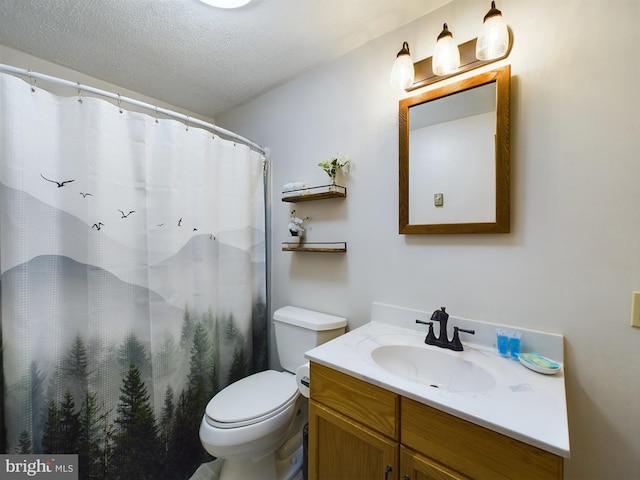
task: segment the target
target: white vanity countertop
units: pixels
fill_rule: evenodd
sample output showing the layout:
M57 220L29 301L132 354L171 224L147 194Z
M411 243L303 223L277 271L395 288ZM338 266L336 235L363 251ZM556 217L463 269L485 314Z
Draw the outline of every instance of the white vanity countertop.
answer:
M465 352L450 352L454 355L463 355L492 373L495 379L495 386L489 390L475 393L449 391L408 380L384 370L371 359L370 352L378 346L392 344L424 346L427 326L415 324L415 319L429 320L431 313L374 303L371 322L307 352L307 359L376 385L476 424L566 458L570 451L564 375L563 371L553 375L544 375L528 369L515 360L501 357L495 349L495 324L450 317L448 331L451 338L454 326L475 329L477 334L473 336L461 333ZM556 361L563 363L563 337L558 335L517 328L522 334L522 352L535 351ZM466 342L469 338L480 343Z

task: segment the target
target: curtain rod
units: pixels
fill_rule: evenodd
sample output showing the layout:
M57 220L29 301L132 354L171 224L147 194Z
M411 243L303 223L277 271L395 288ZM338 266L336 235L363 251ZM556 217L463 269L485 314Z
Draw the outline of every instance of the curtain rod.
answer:
M220 135L241 142L259 153L268 157L268 149L261 146L244 137L210 123L170 110L117 94L85 85L45 74L39 73L24 69L3 64L0 64L0 71L13 74L29 77L30 80L42 80L74 88L104 97L110 98L119 102L123 102L156 112L166 116L176 118L184 121L187 125L191 124L200 126Z

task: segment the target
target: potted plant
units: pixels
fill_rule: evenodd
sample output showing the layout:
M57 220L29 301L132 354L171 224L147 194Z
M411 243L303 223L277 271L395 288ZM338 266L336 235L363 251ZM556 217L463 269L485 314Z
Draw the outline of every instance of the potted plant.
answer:
M302 218L296 217L296 211L295 209L291 211L288 227L290 233L289 242L290 244L299 245L302 239L305 229L303 226L305 222L309 220L309 217Z
M343 173L347 173L350 163L350 158L346 155L338 155L325 159L317 164L328 174L332 181L332 185L336 185L336 176L339 170Z

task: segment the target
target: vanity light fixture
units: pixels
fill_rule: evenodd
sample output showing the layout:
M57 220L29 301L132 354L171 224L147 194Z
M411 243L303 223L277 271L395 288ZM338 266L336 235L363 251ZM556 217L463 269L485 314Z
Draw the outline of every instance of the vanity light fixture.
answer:
M436 43L433 56L418 61L413 64L414 70L414 75L412 83L394 83L394 74L392 70L392 83L409 91L431 84L452 76L460 74L505 58L509 55L512 44L512 32L503 20L501 11L496 8L495 1L492 1L490 9L484 18L482 30L479 37L458 45L453 41L453 36L445 23ZM396 64L401 56L409 58L407 41L403 43L403 49L406 44L407 55L401 55L402 51L398 54ZM393 71L397 68L395 63Z
M215 7L229 9L238 8L250 3L251 0L199 0L208 5Z
M482 30L476 44L476 57L480 60L490 60L504 56L509 48L509 34L507 26L502 17L501 11L496 8L495 1L491 1L491 8L484 18Z
M448 25L444 23L442 32L438 35L432 61L433 74L440 76L449 75L455 72L460 66L460 53L458 47L453 38L452 34L448 29Z
M392 68L390 80L392 85L398 88L408 89L414 82L414 78L415 74L413 60L411 59L408 42L404 41L402 48L398 53Z

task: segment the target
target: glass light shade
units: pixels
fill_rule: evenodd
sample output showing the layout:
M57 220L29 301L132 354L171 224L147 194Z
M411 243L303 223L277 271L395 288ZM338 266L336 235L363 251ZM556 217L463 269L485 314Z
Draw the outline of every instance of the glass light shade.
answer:
M492 8L487 14L484 19L482 30L477 40L476 47L476 57L480 60L490 60L502 57L507 53L509 46L509 34L507 26L504 22L500 11L495 8L495 2L492 2Z
M409 48L407 42L404 42L402 50L398 54L392 68L390 79L391 83L394 87L406 89L414 83L415 74L413 61L410 55Z
M445 23L437 41L432 58L432 70L434 74L440 76L452 74L460 67L460 55L458 47L454 40Z
M226 8L230 9L234 8L238 8L250 3L251 0L199 0L202 2L209 5L220 8Z

